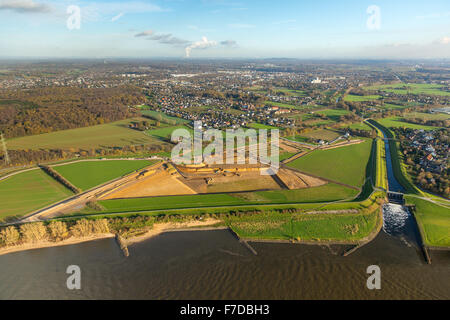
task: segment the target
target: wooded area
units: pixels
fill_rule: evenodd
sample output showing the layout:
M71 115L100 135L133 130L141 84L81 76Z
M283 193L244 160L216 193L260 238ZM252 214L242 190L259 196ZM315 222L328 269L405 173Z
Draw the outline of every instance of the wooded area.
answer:
M86 88L64 87L50 87L27 90L0 90L0 131L8 138L32 135L101 124L124 119L133 116L133 112L128 107L140 104L145 101L145 97L140 88L129 86L123 86L114 88Z

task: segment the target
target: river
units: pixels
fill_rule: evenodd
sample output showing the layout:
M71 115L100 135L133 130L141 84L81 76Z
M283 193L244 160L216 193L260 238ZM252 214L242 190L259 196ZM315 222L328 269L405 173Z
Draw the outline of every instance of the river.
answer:
M126 259L113 239L109 239L60 247L46 248L21 252L0 256L0 299L391 299L450 299L450 251L431 251L432 265L426 264L420 249L420 241L412 215L400 205L386 204L384 208L384 229L372 242L346 257L341 256L346 247L317 245L250 243L259 254L254 255L226 230L165 233L129 247L130 256ZM66 268L70 265L78 265L81 270L81 290L69 291L66 286ZM366 286L367 275L366 270L369 265L378 265L381 270L381 290L369 290ZM392 166L388 165L389 185L394 187L396 181L392 171Z

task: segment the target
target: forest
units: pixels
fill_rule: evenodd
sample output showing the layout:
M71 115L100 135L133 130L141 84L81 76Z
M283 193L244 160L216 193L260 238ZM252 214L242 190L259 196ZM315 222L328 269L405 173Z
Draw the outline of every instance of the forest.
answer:
M145 96L139 88L131 86L123 86L114 88L86 88L64 87L50 87L27 90L0 90L0 132L3 132L6 138L11 138L89 126L121 120L133 116L133 111L128 108L145 102Z

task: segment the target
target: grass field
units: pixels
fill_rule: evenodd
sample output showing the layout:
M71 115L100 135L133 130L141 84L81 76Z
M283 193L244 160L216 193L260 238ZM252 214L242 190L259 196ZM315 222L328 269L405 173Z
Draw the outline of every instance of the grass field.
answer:
M94 187L102 184L119 177L150 165L155 162L144 160L106 160L102 161L87 161L74 163L61 166L56 166L53 168L69 181L77 187L83 190L87 190Z
M331 141L337 138L342 135L341 133L328 129L318 129L320 130L316 130L308 132L302 134L303 137L319 140L320 139L327 141Z
M317 150L307 155L288 164L288 166L299 169L299 170L343 183L358 187L362 186L365 179L366 169L372 148L372 140L368 140L359 144L328 150Z
M173 196L145 198L106 200L98 202L107 209L105 212L120 212L145 211L166 209L197 208L208 207L254 205L268 204L299 203L308 203L334 201L355 196L357 191L334 184L329 184L322 186L313 188L297 190L282 190L255 192L251 192L235 194L216 194L177 196Z
M435 246L450 246L450 209L432 203L421 199L406 196L407 202L409 204L414 204L416 207L415 215L419 224L421 225L425 237L424 241L426 245Z
M280 152L279 156L279 160L280 162L289 158L293 156L298 153L284 152Z
M152 110L143 110L141 111L142 115L150 116L156 120L172 125L178 125L182 124L189 123L189 120L187 120L180 118L169 116L162 112L160 112Z
M292 96L300 97L305 96L305 92L300 90L295 90L284 88L276 88L275 91L278 92L284 93L285 95Z
M392 110L399 109L404 109L409 107L411 107L407 105L407 106L392 104L386 103L381 107L384 109Z
M269 130L274 129L278 129L280 128L268 125L257 123L252 123L248 124L248 127L254 129L265 129Z
M324 186L304 189L292 190L280 190L256 192L247 195L251 200L261 202L263 201L275 203L290 203L325 202L351 198L356 196L357 192L356 190L330 183Z
M343 115L346 115L351 113L351 112L347 110L337 109L324 109L326 110L321 110L316 112L317 114L321 114L326 116L330 119L336 122L340 121L340 117Z
M361 96L349 94L345 96L344 101L353 102L361 102L368 101L377 100L381 98L381 96L377 95L373 95Z
M420 94L429 95L433 95L450 96L450 92L443 91L443 86L435 84L409 84L401 83L399 84L381 85L366 87L365 90L378 90L402 95L409 94L419 95Z
M0 221L8 217L23 216L33 211L44 207L72 195L72 192L52 178L40 169L30 171L21 173L0 181Z
M138 119L130 119L106 124L74 129L66 130L43 134L17 138L7 140L8 148L12 150L39 149L59 149L68 150L71 148L87 150L93 148L108 147L154 143L158 143L158 141L147 136L142 132L128 128L129 123Z
M423 125L414 124L403 121L405 120L401 117L388 117L390 118L386 118L377 120L380 124L387 128L390 128L395 127L399 128L403 127L412 129L435 130L439 128L440 127L436 127Z
M268 105L282 108L291 109L302 109L302 107L301 106L297 106L290 104L278 102L269 101L265 101L265 104Z
M416 118L426 120L450 120L450 115L446 114L442 114L438 113L433 114L420 112L410 112L412 113L405 114L404 117L407 118Z
M178 125L180 126L173 126L157 129L147 130L147 134L157 139L162 139L162 140L166 139L170 139L171 137L172 132L177 129L185 129L192 133L194 133L192 129L188 127L183 125Z
M226 220L227 224L241 237L248 239L261 239L309 241L355 241L360 240L368 236L375 228L377 224L378 216L376 212L372 213L360 214L323 214L319 216L315 215L301 214L291 214L269 213L260 214L243 217L231 217Z
M348 125L349 124L344 124L343 123L342 128L349 128L355 130L371 131L372 129L371 127L366 124L362 122L360 123L355 123Z

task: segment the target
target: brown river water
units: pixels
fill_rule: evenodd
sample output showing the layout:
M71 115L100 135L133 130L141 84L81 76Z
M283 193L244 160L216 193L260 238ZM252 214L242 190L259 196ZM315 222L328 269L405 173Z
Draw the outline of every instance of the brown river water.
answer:
M38 249L0 256L0 299L450 299L450 251L432 252L433 265L425 263L421 252L403 236L392 236L382 231L374 241L347 257L341 256L343 248L310 245L251 243L258 255L254 255L226 230L202 231L165 233L129 247L130 256L125 258L113 239L101 240L68 246ZM66 268L70 265L78 265L81 269L81 290L69 291L66 286ZM369 265L378 265L381 269L381 290L372 291L366 288L366 270Z

